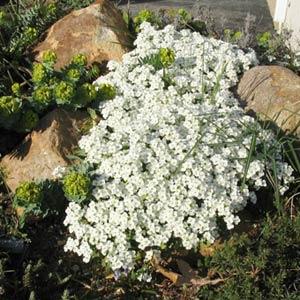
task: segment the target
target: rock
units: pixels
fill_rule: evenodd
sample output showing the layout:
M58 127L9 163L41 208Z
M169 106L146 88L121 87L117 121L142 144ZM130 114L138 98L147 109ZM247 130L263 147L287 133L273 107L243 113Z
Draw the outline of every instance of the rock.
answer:
M36 130L29 134L20 145L11 153L3 157L0 167L3 167L6 177L6 183L10 189L14 192L21 182L35 180L39 181L53 178L52 171L58 166L65 166L69 164L68 154L69 156L76 146L81 135L80 127L82 126L88 117L87 113L81 112L68 112L62 109L56 109L40 120L40 123Z
M36 60L40 61L44 51L51 49L55 51L58 57L58 60L55 66L58 69L63 67L69 63L74 55L80 53L87 55L89 64L96 62L102 63L111 60L121 61L122 57L128 50L132 43L130 38L130 34L123 19L121 12L117 9L111 1L107 0L98 0L93 4L85 8L79 10L75 10L58 21L49 29L47 36L34 50L36 56Z
M253 111L263 120L271 120L284 131L295 134L300 138L300 130L299 126L300 122L300 77L288 69L280 66L257 66L246 72L242 78L238 86L238 94L242 101L244 101L246 106L246 111Z

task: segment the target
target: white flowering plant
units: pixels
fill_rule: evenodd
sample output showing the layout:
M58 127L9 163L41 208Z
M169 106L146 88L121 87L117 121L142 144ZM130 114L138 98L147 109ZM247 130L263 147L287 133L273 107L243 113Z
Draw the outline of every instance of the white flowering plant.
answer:
M291 167L283 161L281 146L271 131L263 129L256 120L245 114L230 90L237 83L239 74L258 62L252 49L245 53L233 45L216 39L204 37L188 30L176 31L172 25L158 31L148 23L143 23L135 43L136 49L123 56L123 63L109 62L110 73L100 78L94 83L98 85L108 84L115 87L115 98L101 103L102 120L78 143L86 155L84 162L94 167L87 173L91 181L91 194L86 201L79 203L70 201L64 222L71 234L65 246L65 251L72 251L83 257L83 262L89 262L92 257L100 255L116 274L127 273L137 268L137 261L149 262L153 256L174 245L189 249L197 248L201 242L212 242L218 237L220 220L224 222L229 230L239 223L238 213L250 202L256 203L256 191L270 185L270 178L275 179L278 190L282 195L288 188L288 184L293 180ZM160 57L160 67L155 67L156 57ZM149 275L139 276L149 281Z

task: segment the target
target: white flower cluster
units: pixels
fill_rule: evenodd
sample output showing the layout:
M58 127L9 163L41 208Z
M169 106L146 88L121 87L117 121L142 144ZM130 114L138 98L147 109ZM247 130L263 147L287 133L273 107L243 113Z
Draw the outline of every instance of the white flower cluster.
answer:
M270 167L261 154L265 151L272 152L277 168L277 179L282 185L283 192L291 178L292 169L281 160L280 151L271 132L263 130L253 118L245 116L229 89L237 83L239 73L256 63L256 57L253 51L245 53L233 45L186 30L178 32L171 25L159 31L147 23L143 23L136 42L136 49L124 56L123 63L109 62L111 73L98 79L96 83L108 83L116 86L117 94L115 99L102 104L103 120L86 136L81 139L80 146L86 153L86 161L97 166L93 172L93 199L84 206L70 202L64 224L74 236L68 239L65 250L73 251L83 256L84 261L88 262L94 253L101 253L111 265L112 270L131 270L134 266L137 251L144 251L146 259L150 259L152 253L175 238L187 249L197 246L200 240L214 241L218 234L218 220L223 218L229 230L240 221L236 213L243 209L249 200L256 202L255 190L266 186L266 168ZM141 63L141 58L157 53L161 47L173 49L176 57L175 62L166 70L156 70L153 66ZM167 86L164 80L166 73L173 81Z
M66 174L67 168L63 166L58 166L53 170L52 175L54 179L59 179L64 178L62 177Z

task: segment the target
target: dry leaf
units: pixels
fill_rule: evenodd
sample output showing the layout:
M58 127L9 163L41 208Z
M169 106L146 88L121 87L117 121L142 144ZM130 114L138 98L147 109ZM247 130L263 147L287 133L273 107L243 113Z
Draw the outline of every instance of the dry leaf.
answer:
M156 271L160 273L165 277L172 281L172 283L177 284L178 281L181 276L180 274L170 271L160 265L158 260L157 257L154 256L151 262L153 266L156 270Z
M210 279L209 277L203 278L201 278L197 277L197 275L196 271L192 269L188 263L182 260L177 260L178 267L182 275L172 271L170 271L160 265L158 260L157 258L153 258L152 260L152 264L156 271L160 273L165 277L169 279L174 284L178 286L180 286L184 284L190 284L199 287L206 285L215 285L224 282L225 280L220 278L218 279Z

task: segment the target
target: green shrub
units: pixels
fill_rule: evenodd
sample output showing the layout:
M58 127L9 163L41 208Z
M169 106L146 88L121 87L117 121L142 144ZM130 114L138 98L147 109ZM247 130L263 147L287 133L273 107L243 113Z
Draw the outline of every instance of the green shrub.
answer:
M41 186L39 184L32 182L24 182L16 189L15 196L15 202L19 205L36 204L41 202L43 198L43 194Z
M148 22L152 24L153 25L158 24L159 21L158 20L154 12L150 10L146 9L144 9L140 11L139 12L134 18L133 21L134 21L135 29L136 32L139 32L139 26L144 22Z
M264 32L256 36L257 45L256 50L259 56L260 60L264 63L274 63L286 66L288 68L296 72L300 72L300 55L295 52L292 48L290 44L291 35L291 31L287 30L288 29L283 29L281 33Z
M113 99L116 95L116 91L115 87L109 84L100 84L98 90L99 94L103 100L109 100Z
M170 66L174 63L175 59L175 54L173 50L168 48L161 48L159 52L160 60L164 68L166 68Z
M66 197L72 201L78 202L80 203L86 199L89 196L91 188L91 179L86 175L85 174L74 171L72 171L63 178L63 189Z
M19 99L12 96L4 96L0 97L0 126L7 129L11 127L13 124L18 118L20 114L21 108L21 103Z
M144 22L148 22L157 27L162 28L170 24L175 25L177 29L190 29L193 31L199 32L204 35L208 35L208 34L205 22L198 18L194 18L189 12L182 8L177 10L171 9L162 9L157 12L152 11L148 9L144 9L138 12L136 16L132 17L130 11L126 12L125 10L123 13L123 18L133 38L135 39L136 35L140 30L140 25Z
M300 72L300 55L296 53L292 49L290 44L291 32L285 29L281 33L271 32L269 31L256 34L255 32L237 31L228 28L224 30L222 38L227 42L236 44L240 47L245 49L251 47L256 51L259 61L263 64L276 64L282 65L296 72Z
M225 247L220 250L216 251L215 255L210 258L203 259L199 262L201 267L219 274L226 279L223 284L215 287L207 286L200 290L199 295L200 299L226 299L230 300L235 299L298 299L300 288L299 276L300 264L300 215L298 214L293 220L287 214L281 217L277 216L273 218L267 217L261 226L256 235L251 238L245 235L235 237L225 243Z
M18 210L19 209L18 213L19 217L19 225L21 229L24 225L29 216L30 217L39 217L43 216L45 212L44 212L42 208L43 204L44 196L42 185L31 181L32 182L22 182L16 190L13 200L13 207Z
M77 109L86 107L94 101L98 101L111 99L115 97L116 92L114 87L110 85L101 85L97 91L96 86L88 82L99 75L99 69L92 67L86 67L87 59L85 55L81 54L75 55L70 64L60 71L56 71L54 67L56 60L56 54L52 51L47 51L43 53L43 59L41 63L34 63L33 66L31 82L31 88L24 92L19 83L15 83L11 86L11 90L14 96L4 96L0 98L0 114L2 117L0 123L0 127L21 132L28 132L35 127L39 118L49 109L59 106L63 106L69 109Z
M29 48L38 42L39 38L50 25L58 19L60 15L55 4L44 4L42 1L38 1L29 8L23 3L17 3L14 1L10 1L0 12L0 24L1 28L0 39L0 69L2 76L0 80L0 92L9 94L10 90L9 88L13 82L25 82L30 77L27 70L30 66L32 59L28 53Z

